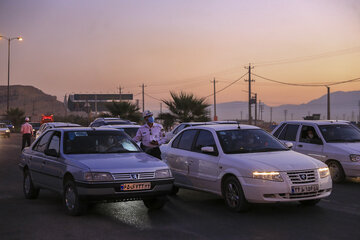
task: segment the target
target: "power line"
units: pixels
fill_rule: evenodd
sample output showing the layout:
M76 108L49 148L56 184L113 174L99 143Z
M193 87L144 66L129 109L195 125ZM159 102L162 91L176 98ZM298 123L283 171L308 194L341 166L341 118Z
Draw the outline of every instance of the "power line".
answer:
M146 93L145 94L145 95L155 100L162 102L162 100L154 97Z
M215 92L216 93L222 92L223 91L232 85L239 81L247 74L248 74L247 72L239 78L234 81L223 88ZM205 99L209 97L214 95L214 93L211 94L203 98Z

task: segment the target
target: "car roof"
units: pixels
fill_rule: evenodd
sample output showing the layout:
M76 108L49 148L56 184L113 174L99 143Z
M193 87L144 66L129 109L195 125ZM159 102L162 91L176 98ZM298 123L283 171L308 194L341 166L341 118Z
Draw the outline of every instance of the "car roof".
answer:
M284 121L279 124L279 125L285 123L299 123L299 124L303 123L307 123L321 125L338 124L340 124L347 125L351 123L349 121L341 120L290 120L288 121Z
M76 127L81 125L78 124L71 123L65 122L47 122L49 123L44 123L44 124L56 127Z
M140 125L132 125L126 124L122 124L120 125L105 125L98 127L101 128L139 128L142 126Z
M185 129L212 129L216 131L230 130L234 130L239 129L239 125L240 127L240 129L260 129L259 127L251 125L239 124L215 124L213 125L207 125L195 126L187 128Z

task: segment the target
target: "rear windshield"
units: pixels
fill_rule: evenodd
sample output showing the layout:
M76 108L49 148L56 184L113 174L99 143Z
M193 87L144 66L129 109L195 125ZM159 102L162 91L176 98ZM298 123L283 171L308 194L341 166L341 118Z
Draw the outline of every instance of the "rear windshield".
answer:
M133 138L135 137L137 132L139 128L117 128L121 131L123 131L127 134L132 138Z
M67 131L64 135L64 154L84 154L107 153L121 153L136 152L140 152L141 150L137 145L129 136L119 131Z

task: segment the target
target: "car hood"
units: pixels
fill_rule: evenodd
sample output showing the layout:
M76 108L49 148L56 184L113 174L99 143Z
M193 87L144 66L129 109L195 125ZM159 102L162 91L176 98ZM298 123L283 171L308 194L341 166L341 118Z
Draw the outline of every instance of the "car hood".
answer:
M320 161L306 155L295 152L291 150L289 151L281 151L258 153L234 154L228 155L230 161L234 161L239 163L239 167L253 171L287 171L302 170L315 169L321 167L326 167L326 165Z
M344 152L351 154L360 154L360 142L357 142L353 143L328 143L327 146L332 148L337 152L339 153Z
M158 169L163 169L168 167L165 163L160 160L145 153L120 153L98 154L76 154L68 155L67 159L72 161L79 162L84 165L88 167L91 171L106 172L116 173L123 172L139 172L154 171Z
M9 130L8 128L0 128L0 131L4 131Z

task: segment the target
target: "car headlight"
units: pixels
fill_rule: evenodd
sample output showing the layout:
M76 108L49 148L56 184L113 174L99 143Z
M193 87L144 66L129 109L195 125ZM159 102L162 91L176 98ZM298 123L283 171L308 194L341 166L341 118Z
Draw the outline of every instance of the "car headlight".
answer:
M10 133L10 130L8 129L5 131L8 133Z
M113 178L111 174L110 173L98 172L86 172L84 175L84 179L87 181L113 181Z
M155 178L167 178L172 177L171 171L168 169L163 169L159 170L156 170L155 173Z
M351 154L350 156L350 160L354 162L359 162L360 160L360 155L355 154Z
M330 175L330 172L328 167L323 167L325 168L319 168L318 171L321 178L324 178Z
M279 172L273 172L275 171L269 172L260 172L256 171L254 172L253 173L253 178L258 179L274 181L283 182L283 178L281 176Z

